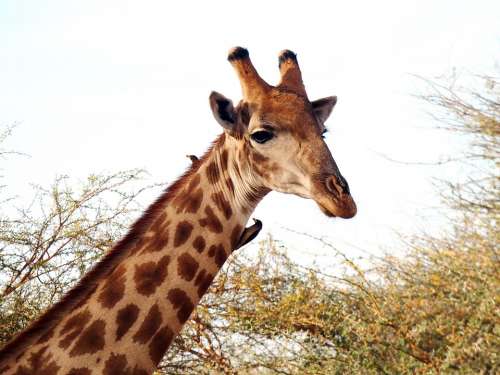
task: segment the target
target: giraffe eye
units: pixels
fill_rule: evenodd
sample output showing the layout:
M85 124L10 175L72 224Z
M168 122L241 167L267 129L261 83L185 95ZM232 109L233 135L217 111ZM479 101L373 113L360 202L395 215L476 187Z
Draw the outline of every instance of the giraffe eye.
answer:
M268 141L274 137L274 135L272 132L264 130L260 130L251 134L250 136L252 139L254 141L258 143L262 144Z

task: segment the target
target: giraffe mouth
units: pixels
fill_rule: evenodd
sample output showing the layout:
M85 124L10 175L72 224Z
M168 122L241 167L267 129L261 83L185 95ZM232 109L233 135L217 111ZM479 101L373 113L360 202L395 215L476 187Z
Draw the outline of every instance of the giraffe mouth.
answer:
M319 181L316 185L316 191L313 197L321 210L327 217L339 217L347 219L355 216L357 212L357 207L350 193L349 187L346 181L339 172L327 176L324 181Z
M326 184L320 184L317 188L316 192L313 196L313 198L323 213L329 217L338 217L346 219L354 217L357 212L357 206L349 191L343 191L330 189Z
M320 209L326 216L331 217L336 217L336 215L330 211L323 205L319 203L317 203Z
M321 202L317 201L316 202L321 210L326 216L331 217L338 217L346 219L349 219L355 216L357 212L357 207L352 197L350 195L341 200L329 199L325 202L323 199Z

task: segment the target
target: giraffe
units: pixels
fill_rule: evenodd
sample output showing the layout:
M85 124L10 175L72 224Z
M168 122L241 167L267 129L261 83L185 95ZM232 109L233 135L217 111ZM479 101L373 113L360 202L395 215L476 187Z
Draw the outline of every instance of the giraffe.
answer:
M346 181L342 176L323 138L325 123L338 99L334 96L312 101L308 99L295 53L285 50L279 54L280 83L275 86L268 85L257 73L245 48L235 47L229 51L228 59L238 76L244 98L235 107L230 99L216 92L210 94L209 103L216 120L224 130L201 159L194 157L191 167L156 200L135 223L128 232L63 298L0 350L0 374L73 375L110 374L147 375L153 372L231 252L255 238L262 226L259 220L245 230L246 224L256 206L267 193L273 190L313 199L327 217L353 218L357 210Z

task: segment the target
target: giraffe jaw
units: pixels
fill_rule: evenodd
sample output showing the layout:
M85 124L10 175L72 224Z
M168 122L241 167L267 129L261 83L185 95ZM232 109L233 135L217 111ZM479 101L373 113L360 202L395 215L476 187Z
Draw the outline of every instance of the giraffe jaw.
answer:
M320 209L326 216L331 217L336 217L336 215L329 211L328 210L327 208L319 203L317 203L319 208L320 208Z
M342 218L347 219L351 218L355 216L357 212L357 207L351 195L344 195L342 198L338 200L330 196L324 197L318 199L314 199L321 210L326 216L331 217L338 217Z

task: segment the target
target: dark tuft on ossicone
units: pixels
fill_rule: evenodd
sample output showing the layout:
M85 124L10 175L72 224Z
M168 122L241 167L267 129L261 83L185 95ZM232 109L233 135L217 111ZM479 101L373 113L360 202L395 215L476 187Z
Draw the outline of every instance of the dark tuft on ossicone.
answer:
M228 56L228 60L231 61L248 58L249 56L248 50L242 47L234 47L230 52Z
M285 61L289 60L293 60L296 64L297 62L297 58L295 53L289 50L285 50L281 52L279 56L279 68Z

